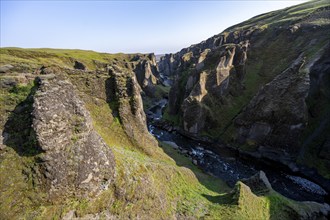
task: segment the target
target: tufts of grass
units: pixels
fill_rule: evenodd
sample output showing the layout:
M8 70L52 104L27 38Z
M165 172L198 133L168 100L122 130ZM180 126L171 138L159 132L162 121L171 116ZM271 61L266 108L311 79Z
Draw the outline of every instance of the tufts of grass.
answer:
M128 61L134 57L134 54L126 54L120 53L116 54L100 53L94 51L80 50L57 49L43 48L35 49L31 48L27 49L10 47L8 48L0 48L1 60L0 65L7 64L11 64L15 66L19 66L22 68L25 64L27 69L33 69L39 67L39 69L42 65L49 66L59 66L72 69L74 65L74 61L77 60L81 62L88 67L86 69L93 70L103 68L108 64L114 62L120 63L122 61Z

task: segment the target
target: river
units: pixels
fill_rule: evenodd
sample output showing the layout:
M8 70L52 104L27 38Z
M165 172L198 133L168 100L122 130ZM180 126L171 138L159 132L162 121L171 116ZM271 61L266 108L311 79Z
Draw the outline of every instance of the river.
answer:
M163 109L166 105L167 101L164 99L156 103L148 112L148 128L150 133L160 141L171 142L179 152L191 158L192 162L202 169L203 171L211 174L223 180L232 188L238 180L250 177L260 170L263 170L268 178L274 190L289 198L299 201L314 201L324 203L328 194L321 186L302 177L290 175L280 170L267 166L259 167L251 162L241 160L227 150L219 151L216 154L212 149L212 145L198 142L183 136L176 132L169 132L154 126L153 122L161 119Z

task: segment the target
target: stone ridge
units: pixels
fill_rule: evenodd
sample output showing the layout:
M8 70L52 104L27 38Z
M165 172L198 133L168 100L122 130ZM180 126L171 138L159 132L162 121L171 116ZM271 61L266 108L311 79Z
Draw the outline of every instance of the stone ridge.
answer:
M53 77L47 77L46 75L38 77L39 87L35 94L32 114L33 118L33 127L39 147L45 152L40 155L41 160L39 167L41 175L38 176L39 180L44 188L49 192L50 200L54 200L59 197L72 194L83 196L91 196L107 188L109 184L114 177L115 167L114 157L111 150L94 130L92 126L92 121L91 117L76 93L74 87L69 81L57 79Z
M137 81L144 92L150 97L154 97L155 92L155 88L154 86L158 84L159 73L158 72L158 68L155 55L152 53L147 55L149 56L137 56L136 60L137 59L138 63L134 65L134 70L133 70L136 76Z
M148 147L151 146L157 146L157 141L151 135L148 131L147 126L146 120L146 116L143 109L143 104L142 99L140 94L142 90L140 86L137 81L135 74L132 72L127 72L111 72L110 75L111 84L114 89L114 98L118 103L118 115L121 121L123 126L126 133L131 139L135 141L136 145L143 151L149 155L153 155L155 153L155 149Z

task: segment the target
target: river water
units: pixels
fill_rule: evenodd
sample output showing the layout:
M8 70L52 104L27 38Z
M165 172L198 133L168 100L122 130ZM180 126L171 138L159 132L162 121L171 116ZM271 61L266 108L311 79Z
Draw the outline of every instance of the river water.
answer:
M149 118L148 128L150 133L160 141L174 142L171 144L178 146L178 151L187 156L205 172L209 173L223 180L232 188L238 180L252 176L260 170L263 170L268 178L274 190L289 198L299 201L309 201L324 202L327 195L326 191L321 187L315 183L301 177L290 175L278 170L275 170L270 167L258 167L252 163L248 163L247 161L242 161L238 159L231 153L229 151L217 152L212 151L212 146L201 143L185 137L175 132L170 132L154 127L152 121L155 120L160 120L162 115L162 110L166 105L166 100L160 100L156 105L149 110L148 118Z

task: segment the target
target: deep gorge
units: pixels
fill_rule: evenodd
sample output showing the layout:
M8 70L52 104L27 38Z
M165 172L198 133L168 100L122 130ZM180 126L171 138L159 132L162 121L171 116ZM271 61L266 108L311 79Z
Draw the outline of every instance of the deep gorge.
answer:
M329 39L330 19L329 1L315 0L281 10L259 15L229 28L210 38L174 53L158 56L153 53L118 54L100 53L88 50L0 48L0 219L273 219L328 219L330 214L330 43Z

